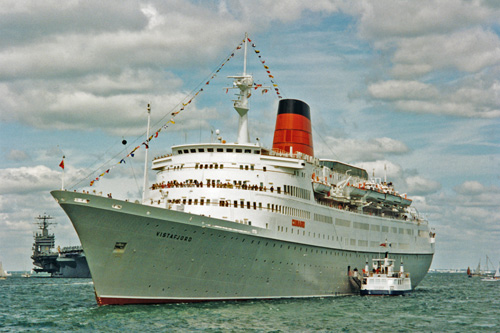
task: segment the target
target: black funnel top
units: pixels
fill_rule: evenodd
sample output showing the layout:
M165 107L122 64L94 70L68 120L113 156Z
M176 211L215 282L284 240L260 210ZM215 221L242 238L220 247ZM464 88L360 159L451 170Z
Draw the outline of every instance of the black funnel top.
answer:
M286 114L288 113L301 115L305 117L310 120L310 109L308 105L304 102L299 100L293 99L283 99L279 101L278 114Z

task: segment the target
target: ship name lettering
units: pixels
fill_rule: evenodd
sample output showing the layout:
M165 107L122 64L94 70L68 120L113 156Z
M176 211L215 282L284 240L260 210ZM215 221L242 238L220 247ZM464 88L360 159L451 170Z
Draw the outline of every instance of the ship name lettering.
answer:
M192 241L192 237L183 235L169 233L163 232L158 231L156 234L157 237L164 238L168 238L176 240L191 242Z

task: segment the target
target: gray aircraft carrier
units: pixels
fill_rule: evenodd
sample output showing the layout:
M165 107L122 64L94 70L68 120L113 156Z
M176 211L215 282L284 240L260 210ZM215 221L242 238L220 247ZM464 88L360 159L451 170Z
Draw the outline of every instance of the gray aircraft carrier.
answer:
M55 223L48 221L54 218L46 215L36 217L39 228L42 232L36 232L34 236L33 251L32 257L35 268L32 270L38 274L47 273L52 277L69 278L90 278L91 276L85 255L81 246L59 247L55 251L55 235L49 233L49 225Z

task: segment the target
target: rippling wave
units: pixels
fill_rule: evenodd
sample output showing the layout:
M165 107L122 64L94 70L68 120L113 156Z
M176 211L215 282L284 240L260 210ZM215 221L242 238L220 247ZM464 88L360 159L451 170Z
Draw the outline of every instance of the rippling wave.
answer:
M389 297L353 296L332 298L235 302L220 302L189 304L109 306L97 307L95 300L91 279L64 279L12 277L0 282L0 331L96 331L116 332L125 330L136 331L259 331L263 332L332 331L354 332L401 331L452 331L456 332L487 331L500 332L500 282L484 282L477 278L469 278L464 274L428 274L418 288L408 296Z

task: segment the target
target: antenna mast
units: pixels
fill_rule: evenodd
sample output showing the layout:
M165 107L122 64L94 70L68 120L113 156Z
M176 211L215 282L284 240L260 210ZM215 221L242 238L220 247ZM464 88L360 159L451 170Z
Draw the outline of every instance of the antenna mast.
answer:
M148 177L147 179L148 173L148 149L149 151L148 141L150 134L150 122L151 108L149 102L147 107L148 117L147 131L146 140L145 158L144 177L144 183L143 188L142 203L145 203L147 190L148 182Z
M249 34L245 33L244 57L244 61L243 74L240 76L229 76L229 78L234 78L233 87L241 89L238 98L238 99L234 101L234 107L240 116L239 120L238 137L238 143L249 143L250 139L248 127L248 99L251 94L251 89L254 83L252 75L248 75L246 72L247 58L247 51L248 35Z

